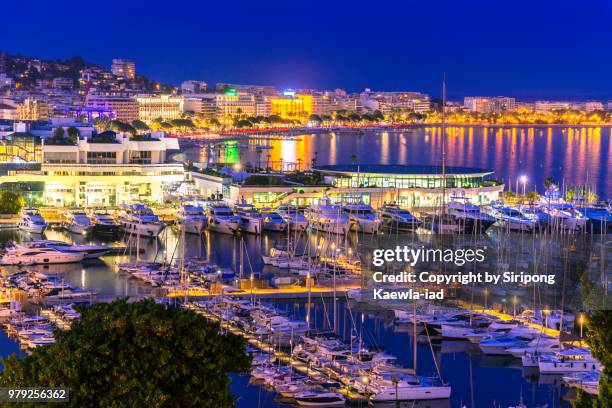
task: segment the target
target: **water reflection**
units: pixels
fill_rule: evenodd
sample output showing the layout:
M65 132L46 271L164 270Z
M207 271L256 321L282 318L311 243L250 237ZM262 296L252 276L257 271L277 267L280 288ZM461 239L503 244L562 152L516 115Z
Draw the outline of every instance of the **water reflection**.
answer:
M535 187L542 192L544 180L552 176L565 186L586 185L595 190L600 195L609 198L612 194L612 148L610 128L466 128L448 128L447 149L448 165L481 167L495 169L495 177L505 180L508 185L513 186L521 175L528 176L528 190ZM207 162L233 163L240 159L244 163L253 163L270 161L278 169L281 163L300 163L306 167L316 155L318 164L350 163L352 154L357 155L357 163L414 164L439 164L441 160L440 151L441 136L439 127L424 128L381 132L371 131L365 134L346 132L299 136L295 140L261 139L230 145L226 142L211 149L207 147L187 152L188 159L201 162L203 155ZM224 149L229 149L231 153L223 154ZM264 153L256 147L265 147Z

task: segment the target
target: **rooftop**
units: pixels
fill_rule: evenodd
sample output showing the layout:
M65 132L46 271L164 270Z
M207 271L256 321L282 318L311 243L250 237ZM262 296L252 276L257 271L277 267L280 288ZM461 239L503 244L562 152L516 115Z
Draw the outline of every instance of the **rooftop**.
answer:
M335 165L329 165L317 166L314 170L324 172L347 173L387 174L404 175L440 175L442 172L442 166L422 165L398 165L392 164L388 165L382 164L363 164L359 165L353 164L337 164ZM446 171L447 175L466 175L471 174L476 175L489 174L493 173L493 170L480 168L464 167L446 166Z

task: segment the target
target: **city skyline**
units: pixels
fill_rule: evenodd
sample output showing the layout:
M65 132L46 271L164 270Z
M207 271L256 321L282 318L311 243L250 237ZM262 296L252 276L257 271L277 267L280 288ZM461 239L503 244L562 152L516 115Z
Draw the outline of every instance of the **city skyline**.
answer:
M138 72L156 80L176 84L191 79L218 82L267 84L283 88L345 89L355 92L369 87L374 90L413 90L425 92L435 97L439 95L442 72L447 71L450 100L470 95L506 95L526 100L543 99L612 99L612 85L607 83L605 74L612 66L612 58L600 51L611 40L604 23L610 16L610 5L600 1L591 1L591 6L576 10L562 7L565 2L531 4L528 13L522 4L508 10L479 1L464 5L445 4L443 8L422 4L399 4L387 1L374 7L358 3L350 5L313 3L307 7L295 4L245 4L230 10L221 5L199 5L192 1L177 7L154 7L162 3L149 3L145 10L133 4L121 4L112 0L105 5L123 15L140 15L127 24L115 19L106 22L99 14L100 24L83 24L83 18L69 0L61 10L42 3L28 16L31 35L21 36L17 27L20 19L9 19L0 47L4 51L43 58L67 58L77 55L107 67L115 57L135 60ZM67 19L74 21L79 35L75 36L73 30L55 30L53 24ZM18 15L24 6L8 3L5 7L9 14ZM571 18L576 24L561 23Z

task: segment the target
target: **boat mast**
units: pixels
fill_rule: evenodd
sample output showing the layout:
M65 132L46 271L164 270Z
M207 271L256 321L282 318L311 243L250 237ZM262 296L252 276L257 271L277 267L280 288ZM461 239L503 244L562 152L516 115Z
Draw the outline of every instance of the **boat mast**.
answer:
M442 214L446 213L445 212L446 178L446 151L445 147L446 135L445 110L446 102L446 76L445 72L443 76L442 91L442 121L441 125L442 149Z

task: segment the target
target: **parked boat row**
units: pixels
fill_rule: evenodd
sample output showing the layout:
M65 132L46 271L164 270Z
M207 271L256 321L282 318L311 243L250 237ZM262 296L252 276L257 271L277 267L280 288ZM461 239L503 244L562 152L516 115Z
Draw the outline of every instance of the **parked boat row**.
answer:
M426 326L431 331L436 332L444 339L465 340L477 345L481 352L486 355L498 355L511 356L521 360L523 366L536 368L543 374L582 372L599 372L602 366L591 354L589 349L561 342L559 336L549 336L539 327L531 324L536 320L533 313L528 313L514 320L503 320L487 314L468 311L451 309L442 311L428 312L422 312L416 315L416 324ZM400 310L395 310L396 322L415 324L411 313ZM573 319L566 315L566 325L571 325Z
M452 389L437 378L428 378L416 375L416 368L408 369L397 365L397 358L378 350L367 348L361 338L348 343L333 335L321 333L312 333L308 322L294 320L284 315L273 307L225 297L194 303L188 306L219 320L223 326L233 327L238 333L255 340L264 353L254 355L252 374L254 379L269 386L286 400L300 406L344 406L347 399L356 397L369 402L432 400L449 398ZM280 361L269 351L279 347L288 349L288 355Z

